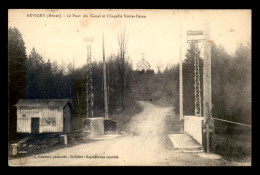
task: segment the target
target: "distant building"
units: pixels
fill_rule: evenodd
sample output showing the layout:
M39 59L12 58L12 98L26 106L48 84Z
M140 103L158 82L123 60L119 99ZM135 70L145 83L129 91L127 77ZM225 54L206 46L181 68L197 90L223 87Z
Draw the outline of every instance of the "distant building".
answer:
M71 131L71 127L73 111L72 102L68 99L20 99L16 105L17 109L17 132L22 133L32 133L34 134L43 133L68 132Z
M145 60L144 57L137 63L137 70L140 71L144 71L142 70L146 71L151 69L151 67L148 61Z

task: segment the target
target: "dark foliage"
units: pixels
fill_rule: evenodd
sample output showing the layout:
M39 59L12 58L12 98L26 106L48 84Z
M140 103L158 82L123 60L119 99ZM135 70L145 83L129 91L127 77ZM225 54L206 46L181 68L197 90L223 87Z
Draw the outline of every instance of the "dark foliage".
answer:
M26 50L23 39L21 34L18 30L17 28L9 28L8 31L8 124L9 130L8 135L9 133L9 139L13 139L13 138L17 137L16 128L16 109L14 106L20 98L24 98L25 86L25 73L26 61L27 57L26 54Z

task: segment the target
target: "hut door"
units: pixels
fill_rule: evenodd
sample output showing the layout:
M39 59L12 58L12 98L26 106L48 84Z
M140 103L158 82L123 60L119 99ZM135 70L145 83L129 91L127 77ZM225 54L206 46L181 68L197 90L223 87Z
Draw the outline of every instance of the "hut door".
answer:
M66 132L67 131L66 124L66 118L64 116L63 121L63 132Z
M35 134L39 133L39 118L31 118L31 131L34 135Z

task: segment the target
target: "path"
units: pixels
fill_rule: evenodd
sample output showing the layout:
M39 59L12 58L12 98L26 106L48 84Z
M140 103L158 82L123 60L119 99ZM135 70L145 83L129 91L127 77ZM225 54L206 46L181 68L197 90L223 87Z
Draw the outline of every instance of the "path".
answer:
M161 107L145 102L140 102L140 104L145 109L140 113L133 117L127 128L129 135L122 136L107 140L102 140L90 143L85 143L75 146L50 152L45 154L30 156L18 159L9 160L9 165L36 166L113 166L150 166L154 165L159 166L210 166L243 165L238 163L230 162L223 160L214 160L201 157L196 153L186 153L175 151L167 135L168 133L169 117L176 117L173 112L172 108L166 107Z

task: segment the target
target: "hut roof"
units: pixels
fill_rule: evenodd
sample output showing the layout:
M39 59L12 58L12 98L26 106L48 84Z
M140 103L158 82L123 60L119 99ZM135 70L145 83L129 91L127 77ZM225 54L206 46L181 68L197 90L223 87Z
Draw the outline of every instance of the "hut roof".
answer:
M71 100L69 99L20 99L15 106L20 107L63 107L67 105L69 102L72 109L73 109Z

